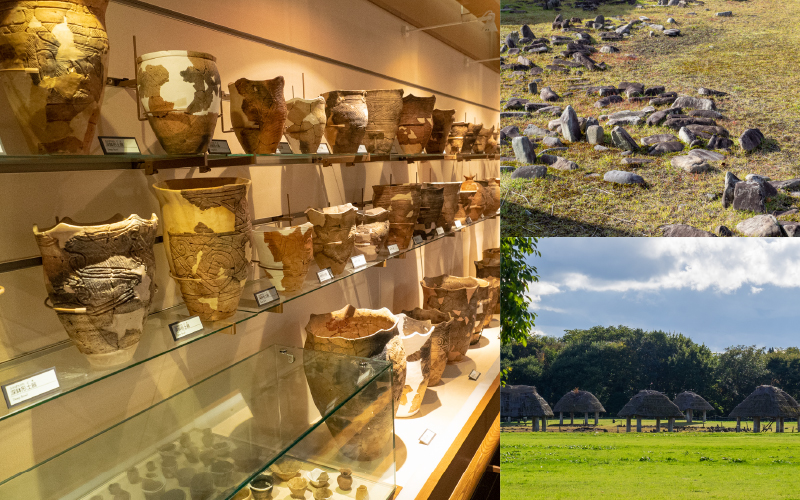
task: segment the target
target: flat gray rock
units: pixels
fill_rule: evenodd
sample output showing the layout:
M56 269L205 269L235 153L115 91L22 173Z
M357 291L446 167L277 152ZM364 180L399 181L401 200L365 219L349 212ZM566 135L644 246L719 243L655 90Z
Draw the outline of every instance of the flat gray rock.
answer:
M678 137L679 137L681 141L688 145L694 142L696 138L695 134L685 127L681 127L678 133Z
M734 190L734 198L732 206L737 210L745 210L760 213L765 213L766 194L763 185L757 182L749 181L744 181L735 183Z
M635 184L644 185L645 183L644 179L640 176L636 174L630 172L615 170L611 170L613 171L606 172L603 178L605 181L620 184Z
M664 237L716 237L716 235L710 232L702 230L686 224L671 224L660 227Z
M561 115L563 111L562 107L556 106L547 106L549 107L540 108L537 112L537 113L542 114L550 114L557 117Z
M545 178L547 171L547 166L541 165L525 165L527 166L520 167L515 170L511 176L512 179L521 178L526 179Z
M666 29L668 30L664 30L663 34L667 36L674 37L680 36L680 30L678 29Z
M698 94L708 96L724 96L728 94L725 92L720 91L707 88L703 87L699 87L697 92Z
M768 183L777 189L782 189L788 191L794 191L800 189L800 178L795 178L797 179L793 179L782 181L771 181Z
M612 141L615 146L621 149L628 151L636 151L638 148L636 143L627 131L623 127L617 126L612 130L611 135Z
M722 12L717 12L715 15L718 17L731 17L732 15L732 11L724 11Z
M694 149L690 151L689 150L688 155L700 158L707 161L718 161L722 160L726 157L720 153L714 151L710 151L703 149Z
M543 101L551 102L559 100L560 96L556 93L549 87L544 87L541 91L540 96Z
M563 146L563 144L558 137L544 137L542 141L543 144L548 147L559 147Z
M703 98L698 98L690 96L680 96L675 101L672 106L673 107L707 110L716 110L715 102L711 99Z
M734 236L733 232L727 227L723 225L720 225L715 228L715 232L718 236L723 237L730 237Z
M754 150L760 145L764 138L764 136L759 129L748 129L743 132L739 139L741 147L746 151L749 152Z
M550 166L553 168L559 170L576 170L580 167L574 162L568 160L562 157L558 157L557 161Z
M629 158L624 158L621 160L621 164L626 165L642 165L654 162L655 160L651 159L631 157Z
M643 118L638 116L623 116L625 117L614 118L610 118L607 123L607 126L613 127L615 126L622 125L637 126L643 122Z
M782 228L788 237L800 237L800 223L796 222L780 222Z
M758 237L780 237L784 235L780 225L774 216L765 214L766 215L758 215L741 222L735 227L741 233L747 236Z
M684 146L681 142L675 141L670 141L668 142L660 142L650 147L648 154L653 155L657 155L678 152L683 150Z
M707 171L711 168L704 159L688 155L672 157L671 164L673 167L682 169L688 173L702 173Z
M543 129L533 124L530 124L524 129L523 134L526 136L549 137L555 137L557 134L548 130Z
M671 134L658 134L650 136L644 137L639 140L642 145L651 145L663 142L677 142L678 138Z
M598 152L604 152L609 150L610 149L606 147L601 145L595 145L593 149Z
M535 147L528 137L524 136L512 138L512 147L517 161L524 165L528 165L536 163L536 158Z

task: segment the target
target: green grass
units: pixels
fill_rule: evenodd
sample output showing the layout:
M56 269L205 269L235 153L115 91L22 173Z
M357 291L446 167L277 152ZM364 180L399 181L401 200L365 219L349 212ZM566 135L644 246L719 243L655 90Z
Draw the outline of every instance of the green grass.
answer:
M616 54L595 54L591 57L610 66L605 72L546 73L518 80L507 70L502 71L501 100L516 96L539 100L527 92L527 82L534 78L543 78L538 87L549 86L565 98L557 105L572 104L579 116L597 116L625 109L639 109L647 105L624 102L599 110L592 105L599 98L575 89L571 95L569 87L576 84L615 85L624 80L666 86L667 90L694 96L698 87L703 86L728 92L729 96L716 99L719 111L728 118L717 123L728 129L735 144L732 155L712 172L693 176L669 165L674 154L654 158L656 162L637 168L621 165L617 149L598 154L586 143L574 144L560 155L576 162L582 169L571 172L551 171L545 180L511 180L506 173L501 181L505 196L502 236L661 236L658 226L683 222L712 232L720 224L730 228L755 214L723 209L719 198L709 200L707 195L721 195L726 170L742 178L750 172L781 180L800 176L800 139L797 128L800 118L800 61L795 52L800 40L800 26L794 20L800 17L800 3L769 0L742 2L708 0L705 6L694 5L684 9L655 7L655 2L640 2L647 7L639 10L627 5L603 6L591 13L565 6L561 12L564 17L594 18L598 14L636 19L642 14L663 25L667 17L675 17L683 37L648 37L649 28L637 29L629 39L612 43L622 50ZM527 23L540 38L559 33L549 26L557 13L514 1L501 4L529 10L527 14L502 15L502 37ZM648 182L647 188L612 185L601 180L603 173L613 169L634 170ZM760 128L769 140L758 150L747 155L738 145L738 135L748 128ZM768 202L767 211L780 210L798 205L798 198L783 193ZM535 115L532 119L502 119L502 125L518 125L521 131L529 122L544 128L552 117ZM654 134L678 132L660 127L625 127L635 139ZM541 55L525 55L543 68L561 49ZM732 18L714 18L715 11L733 10ZM510 146L502 146L502 156L513 156ZM800 214L782 219L800 221ZM588 31L601 46L594 30Z
M623 499L627 500L738 499L800 499L795 480L800 458L800 434L673 433L649 434L505 433L501 434L501 488L503 500L526 500L530 499L567 500L586 498L597 500Z

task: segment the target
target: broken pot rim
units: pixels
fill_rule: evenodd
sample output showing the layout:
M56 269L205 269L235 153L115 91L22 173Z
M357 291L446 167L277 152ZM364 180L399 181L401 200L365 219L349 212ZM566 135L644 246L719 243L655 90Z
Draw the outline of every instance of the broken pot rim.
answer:
M157 51L144 54L140 56L136 59L136 64L138 65L145 61L151 60L164 57L170 57L181 56L195 58L207 59L216 62L216 57L208 53L196 51L184 50L164 50L162 51Z
M74 230L88 228L99 228L103 226L123 225L128 222L135 221L157 225L158 221L158 217L155 213L151 214L151 218L147 219L143 218L137 214L132 214L127 217L124 217L118 213L105 221L84 223L75 221L69 217L60 218L55 225L41 230L37 224L33 224L33 231L35 235L45 234L51 232L57 232L69 229Z

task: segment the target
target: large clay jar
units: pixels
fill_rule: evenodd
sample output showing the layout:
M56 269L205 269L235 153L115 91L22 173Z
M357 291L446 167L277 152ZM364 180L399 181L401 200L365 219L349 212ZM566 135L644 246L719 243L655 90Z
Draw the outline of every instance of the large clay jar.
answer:
M489 327L494 315L496 308L499 303L500 293L500 279L495 277L482 278L489 283L489 300L484 306L484 317L483 328Z
M472 345L477 344L480 340L484 325L486 314L490 315L494 312L490 307L490 302L491 298L490 293L491 284L487 280L476 278L479 284L478 288L473 296L471 300L476 312L475 317L475 321L473 325L470 343Z
M314 99L294 98L286 101L287 115L285 122L284 134L294 154L316 154L324 134L326 121L325 106L325 100L322 96Z
M450 131L454 121L455 110L444 110L434 109L432 113L432 130L430 138L427 143L424 151L429 154L442 154L445 150Z
M395 142L403 104L403 89L389 89L385 90L366 90L366 102L368 110L368 121L364 143L368 152L372 154L389 154Z
M326 122L325 135L333 153L340 154L356 153L364 138L368 122L368 110L366 102L366 92L357 90L338 90L321 94L325 101Z
M390 361L392 365L392 388L379 383L374 383L362 389L338 410L334 416L326 420L326 424L340 447L339 451L350 458L362 461L373 460L381 456L393 435L392 430L394 410L401 397L406 377L406 357L398 326L398 321L386 307L378 310L360 309L349 305L340 310L320 315L312 314L305 330L307 334L304 349L336 353L357 357L349 360L335 360L307 355L304 360L304 369L315 405L321 413L326 414L331 407L344 401L360 388L359 380L364 374L359 358L369 358ZM391 400L382 395L391 390Z
M488 178L490 179L476 181L483 189L483 196L485 204L483 215L486 217L490 217L496 215L501 205L502 199L501 190L498 178Z
M200 52L176 50L148 53L137 58L137 85L140 100L150 124L163 149L169 154L200 154L206 152L214 133L221 106L221 83L214 56Z
M157 231L158 219L154 213L149 221L134 215L124 219L120 215L99 224L80 224L66 218L53 227L41 230L34 224L33 231L42 255L45 284L52 305L71 340L93 365L100 367L112 366L129 361L133 356L140 338L155 288L155 262L153 247Z
M286 228L268 227L263 230L253 231L253 238L259 261L258 264L278 291L295 292L301 290L313 258L313 225L309 223L299 225Z
M416 230L426 233L434 233L433 227L435 228L437 222L441 216L442 209L444 202L444 188L427 184L421 187L420 194L421 198L419 215L416 222Z
M433 122L432 115L436 100L435 96L427 97L417 97L413 95L408 95L403 98L403 106L397 134L398 143L405 154L421 154L430 138L433 127Z
M489 140L492 136L494 129L494 127L488 129L483 126L478 133L472 149L472 153L478 154L482 154L486 153L486 150Z
M499 248L491 248L483 251L483 260L479 261L475 261L476 271L476 277L485 279L491 277L500 278L501 255Z
M273 79L262 81L255 81L242 78L233 83L229 83L231 125L242 147L247 154L271 154L275 153L283 135L284 123L287 116L287 109L284 97L284 79L281 75Z
M205 321L215 321L231 317L236 311L247 276L250 259L251 222L248 208L247 195L250 179L223 177L217 178L175 179L158 183L153 186L162 209L164 244L172 276L178 284L189 312Z
M0 78L11 108L16 116L30 149L41 154L88 154L100 113L106 82L109 44L105 24L105 16L108 0L5 1L0 1Z
M499 135L499 130L494 126L492 126L492 130L493 130L491 138L487 142L485 153L490 154L494 154L498 153L499 149L498 145Z
M462 143L461 153L470 154L482 128L482 124L467 124L467 131L464 136L463 145Z
M439 187L443 188L443 203L439 218L436 223L438 227L443 227L446 231L450 231L454 223L459 207L459 192L461 188L461 182L434 182L424 184L427 186Z
M433 386L440 381L449 359L451 342L450 337L455 320L449 313L445 313L434 309L426 309L416 308L409 311L402 311L402 314L419 321L430 322L435 327L431 336L431 358L429 386Z
M386 248L386 243L389 233L390 228L389 217L389 211L383 208L373 208L358 213L357 218L358 223L356 230L354 253L356 255L364 255L367 262L377 260L379 252Z
M414 226L419 215L421 204L421 184L409 183L410 184L373 185L373 197L372 201L373 207L388 209L389 215L390 229L386 244L389 245L396 244L400 250L407 249L412 240Z
M450 362L456 362L461 361L468 351L475 324L477 301L475 295L482 282L475 278L469 277L458 277L446 275L442 275L437 277L425 278L420 282L423 290L423 309L432 309L451 314L455 321L450 337Z
M334 275L338 275L343 272L348 260L353 252L356 232L355 228L357 213L356 208L350 203L321 209L309 209L305 212L308 219L313 225L313 251L315 260L320 269L330 268Z
M449 154L454 154L461 153L465 138L467 134L470 124L466 122L456 122L452 124L447 141L447 145L446 152Z
M403 314L396 315L406 357L406 378L401 397L396 410L396 416L402 418L412 416L419 412L426 391L430 380L431 366L431 353L432 335L434 328L429 322L416 320Z
M459 194L459 208L455 218L464 222L468 216L473 222L479 220L483 215L486 205L482 186L473 180L474 176L465 176L465 181L462 183Z

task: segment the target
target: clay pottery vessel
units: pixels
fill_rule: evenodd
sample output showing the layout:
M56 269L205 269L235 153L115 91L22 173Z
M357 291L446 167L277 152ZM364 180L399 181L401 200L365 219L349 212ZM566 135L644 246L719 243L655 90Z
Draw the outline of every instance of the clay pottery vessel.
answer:
M332 489L327 488L320 488L315 491L313 495L315 500L326 500L330 499L333 495Z
M244 487L231 498L231 500L253 500L254 497L250 488L248 487Z
M447 141L447 145L446 152L449 154L455 154L460 153L464 144L464 140L469 128L470 123L464 122L456 122L452 124Z
M286 101L287 113L284 129L284 134L294 154L316 154L324 134L326 121L325 106L325 100L322 96L314 99L294 98Z
M483 251L483 260L479 261L475 261L476 271L476 277L485 279L489 277L500 278L500 267L501 265L500 248L491 248Z
M178 480L179 486L184 487L189 487L192 479L196 473L194 468L188 467L177 470L176 476Z
M450 314L455 320L450 337L450 362L460 362L466 354L469 346L474 328L477 305L477 300L475 296L480 285L486 283L475 278L469 277L459 277L447 275L436 276L438 277L424 278L421 282L423 293L423 309L433 309Z
M459 192L461 188L461 182L431 182L424 185L439 188L443 188L443 203L440 215L436 222L437 227L443 227L446 231L450 231L454 223L455 217L458 211L459 205Z
M485 210L486 204L483 187L474 180L474 176L463 176L466 178L462 183L459 195L459 202L460 206L457 218L463 217L464 219L468 216L474 221L478 220L482 217Z
M228 85L230 96L230 111L231 125L242 147L247 154L271 154L275 153L283 135L284 125L287 115L287 109L284 97L284 79L281 75L271 80L257 81L240 78L234 83Z
M273 479L271 474L267 473L262 473L251 482L249 486L253 499L254 500L267 500L272 496L273 486Z
M215 489L214 482L214 476L208 472L197 473L192 479L190 486L190 493L192 500L205 500L210 499Z
M486 148L485 152L488 154L495 154L499 152L499 130L494 126L492 126L492 136L488 139Z
M345 491L349 491L351 489L353 481L352 470L348 468L344 468L339 470L340 474L337 477L337 481L339 488Z
M396 410L396 416L400 418L412 416L419 412L427 388L430 380L432 339L434 328L429 321L422 321L414 319L401 313L397 317L402 341L406 356L406 379L401 398Z
M153 479L144 479L142 482L142 490L145 500L160 500L165 488L165 482Z
M410 318L420 321L430 323L434 328L431 335L430 372L428 387L439 383L449 359L451 342L450 338L452 327L455 321L451 315L434 309L426 309L417 308L407 311L402 311L402 313Z
M441 216L442 209L444 202L444 188L439 186L434 186L427 184L422 184L420 192L420 211L416 223L416 229L425 233L434 232L431 226L435 227L437 222Z
M455 110L444 110L434 109L432 112L432 130L431 135L425 147L425 152L429 154L442 154L445 150L452 125L454 121Z
M0 3L0 30L3 48L0 52L0 79L11 108L18 121L30 150L34 154L88 154L103 101L107 73L109 44L104 17L109 0L65 0L46 2L5 0Z
M364 255L367 262L377 260L379 252L386 248L386 242L389 234L390 226L388 219L389 215L389 211L383 208L373 208L358 213L357 219L359 224L356 228L354 255Z
M127 218L117 215L110 220L95 224L80 224L66 217L53 227L41 230L34 224L33 231L42 256L45 285L50 301L69 337L80 351L97 367L113 366L129 361L133 356L142 333L155 288L155 259L153 249L159 219L153 214L149 221L133 214Z
M307 472L309 482L313 487L318 488L323 488L329 484L329 478L327 473L321 469L317 468L313 470Z
M385 452L391 441L394 410L400 400L406 377L406 357L396 317L386 308L376 310L358 309L349 305L340 310L320 315L312 314L306 328L305 349L388 361L392 362L392 374L391 401L379 384L371 384L363 389L357 384L362 372L361 362L357 359L332 361L327 358L305 357L304 369L315 405L323 415L330 411L331 405L348 397L355 392L360 391L338 410L334 418L327 419L326 424L340 447L339 451L349 458L361 461L375 460Z
M435 96L425 97L417 97L411 94L403 97L403 105L397 135L398 142L403 152L407 154L419 154L424 150L430 138L433 127L433 120L432 115L436 100Z
M271 465L270 468L273 474L283 481L288 481L297 476L303 465L298 460L287 458L279 461Z
M356 495L356 500L369 500L369 494L366 485L361 485L357 488Z
M483 189L483 194L485 205L483 216L488 217L496 215L501 206L502 196L499 180L499 178L488 178L490 179L476 181Z
M490 292L491 285L489 281L480 278L476 278L479 284L478 288L472 298L472 300L476 312L470 344L473 345L479 342L484 326L486 315L492 316L493 310L490 303L491 299Z
M313 225L309 222L299 225L285 228L271 227L266 227L262 230L253 231L253 240L259 258L258 265L278 291L295 292L301 289L314 256L313 251Z
M366 102L368 110L368 121L364 143L368 152L372 154L390 154L395 141L403 107L403 89L389 89L385 90L366 90Z
M467 123L467 131L465 135L461 150L461 153L470 154L481 130L483 126L482 124L471 124Z
M472 153L477 154L482 154L486 153L486 149L488 144L489 139L491 138L494 131L493 125L491 128L482 127L477 134L476 139L473 145L472 149Z
M250 257L251 224L247 200L247 192L250 185L250 179L223 177L217 178L177 179L160 182L153 186L162 210L164 244L172 276L178 284L189 312L204 321L216 321L230 317L235 313L246 280Z
M357 209L349 203L347 204L320 209L308 209L305 213L309 221L313 226L313 250L314 258L320 269L330 268L335 276L343 272L348 260L353 252L356 232L355 228Z
M489 283L489 300L484 306L484 317L483 328L489 327L491 322L500 298L500 279L493 277L482 278Z
M364 138L368 122L368 110L366 102L366 92L358 90L338 90L321 94L325 101L326 124L325 129L325 136L333 154L339 154L356 153Z
M373 185L372 207L388 209L389 215L390 228L386 246L396 244L400 250L406 249L410 245L413 235L413 230L421 208L421 184L412 183L408 184Z
M287 486L291 493L291 497L299 499L304 498L308 485L308 480L302 477L296 477L288 480Z
M206 152L214 133L221 108L221 82L214 56L200 52L177 50L170 50L145 54L137 58L137 85L139 98L149 122L162 147L167 154L201 154Z
M231 481L234 467L234 463L224 460L217 460L212 465L210 469L214 479L214 485L223 488L228 486Z

